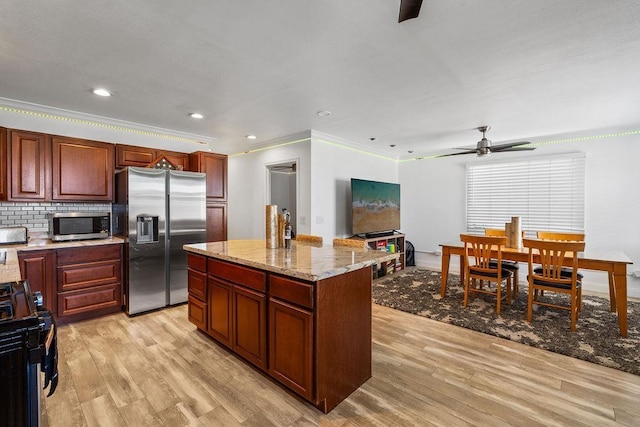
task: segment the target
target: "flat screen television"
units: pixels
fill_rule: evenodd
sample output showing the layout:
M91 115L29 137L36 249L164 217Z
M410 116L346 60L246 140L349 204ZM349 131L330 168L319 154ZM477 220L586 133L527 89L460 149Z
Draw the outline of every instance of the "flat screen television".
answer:
M351 185L352 207L352 233L357 234L372 235L392 232L396 230L400 229L400 184L374 181L351 178Z

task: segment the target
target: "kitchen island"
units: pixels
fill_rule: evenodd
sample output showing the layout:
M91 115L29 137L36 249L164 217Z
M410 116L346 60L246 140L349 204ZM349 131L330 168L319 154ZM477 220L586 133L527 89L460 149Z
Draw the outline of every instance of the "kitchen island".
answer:
M220 344L326 413L330 411L371 377L371 299L372 265L395 259L398 254L363 249L323 246L293 241L291 249L267 249L264 240L235 240L231 241L185 245L184 249L188 252L189 320Z

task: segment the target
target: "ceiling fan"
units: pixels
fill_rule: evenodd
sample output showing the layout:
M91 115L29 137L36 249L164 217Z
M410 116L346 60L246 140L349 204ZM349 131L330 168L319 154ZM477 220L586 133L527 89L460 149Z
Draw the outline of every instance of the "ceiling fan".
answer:
M468 154L475 154L478 156L490 155L492 153L514 151L528 151L535 150L535 147L523 147L521 146L530 144L530 141L524 141L508 143L496 145L492 145L490 140L487 139L485 134L490 128L490 126L482 126L477 128L482 134L482 139L477 142L476 148L454 148L460 150L466 150L461 152L436 156L437 157L443 157Z
M401 0L400 3L399 19L399 23L404 21L410 19L418 17L421 8L422 0Z

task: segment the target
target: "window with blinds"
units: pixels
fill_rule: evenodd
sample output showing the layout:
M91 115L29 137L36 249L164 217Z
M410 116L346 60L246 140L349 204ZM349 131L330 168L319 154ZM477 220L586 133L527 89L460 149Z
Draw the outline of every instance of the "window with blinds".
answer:
M578 232L584 232L585 192L585 155L560 156L512 162L475 164L467 166L467 233L483 234L485 228L504 228L506 222L510 222L512 216L520 216L522 229L530 236L535 236L535 231L540 230Z

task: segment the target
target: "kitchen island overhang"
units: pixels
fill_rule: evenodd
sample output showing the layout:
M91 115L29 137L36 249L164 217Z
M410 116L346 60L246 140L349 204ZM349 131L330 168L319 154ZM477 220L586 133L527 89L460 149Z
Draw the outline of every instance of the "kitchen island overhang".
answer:
M185 245L184 249L188 252L189 276L189 320L220 344L326 413L336 406L371 377L371 303L372 265L396 259L398 254L354 248L320 246L294 241L291 249L267 249L264 240L235 240Z

